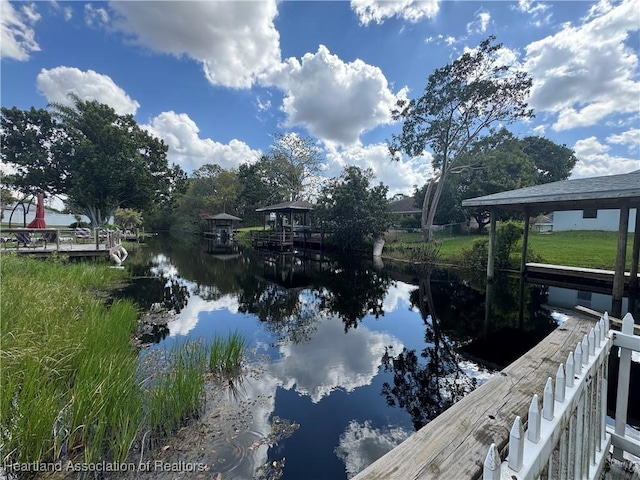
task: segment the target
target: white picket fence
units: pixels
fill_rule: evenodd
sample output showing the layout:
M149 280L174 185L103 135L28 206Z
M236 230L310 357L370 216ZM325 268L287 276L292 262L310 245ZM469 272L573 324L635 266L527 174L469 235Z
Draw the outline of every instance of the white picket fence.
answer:
M632 351L640 351L640 336L633 335L634 320L630 313L624 317L621 332L610 330L608 314L606 313L568 356L565 364L558 367L554 386L550 376L546 382L541 406L537 395L533 396L529 409L526 433L520 416L516 417L510 433L507 459L503 462L495 444L491 444L484 463L483 480L525 479L600 479L610 447L614 446L614 458L621 459L624 451L640 457L640 441L625 436L629 392L631 357ZM609 354L613 346L620 347L620 356L615 417L615 429L606 426L608 367Z

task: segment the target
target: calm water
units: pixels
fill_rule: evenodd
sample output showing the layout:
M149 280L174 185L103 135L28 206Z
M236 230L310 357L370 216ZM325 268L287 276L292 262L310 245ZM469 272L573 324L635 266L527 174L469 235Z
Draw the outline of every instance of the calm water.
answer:
M466 278L454 270L437 269L420 273L395 264L376 265L366 259L330 257L305 259L259 253L247 250L218 251L214 243L180 244L155 237L126 261L136 280L119 294L134 299L143 309L159 306L176 311L175 319L148 339L154 342L144 353L187 339L205 339L240 330L262 362L260 374L245 379L235 401L250 410L247 443L257 436L267 437L279 418L299 424L299 428L283 441L232 447L235 453L224 460L225 477L250 478L259 466L285 459L282 479L348 479L523 353L556 327L559 316L541 306L548 300L548 287L526 286L523 320L518 320L519 300L517 279L498 278L489 321L485 321L485 286L483 278ZM216 450L204 441L201 461L216 465ZM240 434L234 442L244 442Z

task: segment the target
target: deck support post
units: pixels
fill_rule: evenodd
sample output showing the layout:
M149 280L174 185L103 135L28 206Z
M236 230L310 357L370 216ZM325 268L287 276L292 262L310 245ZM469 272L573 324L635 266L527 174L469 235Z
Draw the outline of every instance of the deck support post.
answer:
M488 282L492 282L494 278L495 260L495 252L496 230L496 209L492 207L490 214L490 233L488 250L487 273L487 278Z
M622 304L622 300L624 288L624 278L626 257L629 214L629 202L627 201L621 205L620 214L617 252L613 285L612 296L612 316L621 318Z
M522 328L524 321L524 306L525 276L526 264L527 260L528 242L530 223L531 211L527 208L525 208L524 230L523 234L521 258L520 269L519 298L519 327Z
M630 271L629 296L629 300L628 311L632 312L636 311L636 302L638 301L638 297L640 286L640 282L638 278L638 272L640 260L640 205L637 205L635 211L635 221L633 242L632 251L632 259Z

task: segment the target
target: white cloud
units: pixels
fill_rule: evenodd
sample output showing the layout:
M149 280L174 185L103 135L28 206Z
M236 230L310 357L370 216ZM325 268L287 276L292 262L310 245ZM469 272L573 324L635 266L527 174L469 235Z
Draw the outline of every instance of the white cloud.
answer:
M312 402L316 403L336 389L342 389L351 393L358 387L371 384L372 379L376 376L386 347L391 345L394 350L401 351L403 346L396 338L386 333L374 332L363 326L350 331L348 335L344 335L344 324L337 318L328 318L317 323L317 328L309 341L303 344L288 344L280 347L281 360L270 365L269 372L281 380L283 388L288 389L294 388L299 394L309 396ZM314 365L310 370L309 365Z
M35 32L33 27L40 17L36 10L35 4L22 5L20 9L15 9L8 0L0 0L1 34L0 47L0 56L3 58L9 58L20 61L24 61L28 60L31 52L41 51L35 39Z
M346 165L354 165L363 169L371 168L375 173L374 183L382 182L389 187L389 196L398 193L412 193L414 185L423 186L431 175L431 158L430 154L412 159L405 159L398 161L391 161L387 144L374 144L366 146L358 145L342 148L330 144L326 146L328 166L326 174L332 176L338 176Z
M399 308L415 311L418 309L411 306L410 297L411 294L417 287L413 285L398 281L390 285L383 301L383 309L385 313L390 313L395 311Z
M202 2L188 2L188 9L183 2L111 2L110 6L117 14L114 23L115 27L133 36L139 44L156 51L180 57L185 55L200 62L209 83L236 88L249 88L258 74L279 65L280 58L279 34L274 25L277 9L276 0L255 2L240 1Z
M467 33L482 33L486 32L488 26L491 19L490 13L486 11L479 11L476 15L476 19L473 21L467 24Z
M578 161L575 166L572 173L572 178L576 178L618 174L626 173L636 170L640 167L640 159L636 159L617 156L609 153L610 147L599 142L594 136L577 141L573 147Z
M640 147L640 128L632 128L620 134L614 134L607 137L607 142L615 144L619 144L628 145L629 151L637 151Z
M170 336L182 336L186 335L197 326L201 315L205 315L210 312L224 310L236 315L238 311L239 306L237 297L233 295L224 295L216 300L205 300L195 295L192 295L185 307L174 319L167 324ZM190 286L194 286L190 282L186 282Z
M89 3L85 5L84 11L85 10L84 14L85 24L88 26L98 26L101 24L105 25L109 23L110 17L108 11L104 8L94 8L92 4Z
M407 95L404 88L395 96L389 88L387 80L381 70L358 59L347 64L335 55L331 54L325 46L320 45L316 54L306 53L301 60L289 58L279 68L263 78L264 85L275 85L285 92L282 109L287 115L286 126L304 126L313 135L320 139L346 145L356 143L360 134L375 127L392 121L390 111L395 104L398 98Z
M549 8L549 5L537 1L531 0L518 0L518 4L515 8L519 11L525 13L532 14L536 14L541 13L545 11Z
M73 105L68 93L74 93L83 100L88 101L94 100L109 105L119 114L135 114L139 106L138 102L130 98L123 89L116 85L110 77L91 70L84 71L71 67L60 66L52 69L42 69L37 78L37 88L49 101L66 105Z
M362 424L356 421L351 421L345 430L340 436L336 454L345 464L345 469L349 480L410 436L411 432L399 427L381 429L373 428L370 422L366 421Z
M372 22L381 24L388 18L396 17L414 23L419 21L425 18L430 19L435 18L439 10L439 0L397 0L393 1L385 0L351 0L351 8L357 15L361 24L366 25Z
M627 0L577 27L566 23L557 34L529 44L526 48L526 59L524 67L532 76L534 81L530 102L534 108L559 115L553 127L556 131L594 125L609 115L637 112L640 93L640 83L635 79L638 60L637 52L625 45L629 32L640 30L640 11L637 0Z
M208 138L200 138L198 125L185 113L179 113L168 111L160 114L152 119L150 124L141 126L151 133L163 139L169 145L168 157L169 161L180 165L185 171L190 172L206 164L217 164L226 169L236 168L242 163L257 161L262 151L252 149L245 143L236 139L231 140L228 144L223 144Z

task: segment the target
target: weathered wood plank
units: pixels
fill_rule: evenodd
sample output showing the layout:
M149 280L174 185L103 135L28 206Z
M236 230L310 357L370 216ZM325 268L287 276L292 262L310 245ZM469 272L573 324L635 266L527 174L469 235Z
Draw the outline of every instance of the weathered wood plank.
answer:
M526 418L533 393L541 395L547 378L555 375L559 364L564 362L570 352L595 323L588 318L577 314L568 319L557 329L536 346L505 369L497 376L464 398L356 476L354 480L391 479L405 480L416 479L472 479L481 477L484 459L491 443L495 443L499 450L503 450L508 440L513 421L516 416Z

